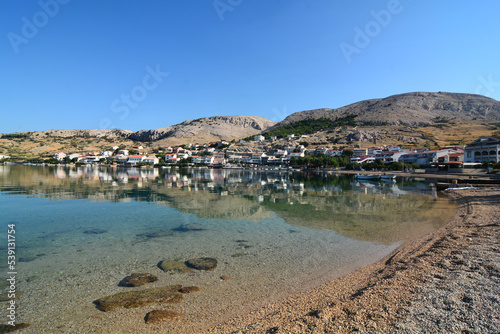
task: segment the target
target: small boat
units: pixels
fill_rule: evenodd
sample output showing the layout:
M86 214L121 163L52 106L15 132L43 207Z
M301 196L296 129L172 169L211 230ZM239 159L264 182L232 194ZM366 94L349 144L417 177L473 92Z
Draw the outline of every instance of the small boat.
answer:
M380 177L380 175L376 174L356 174L355 177L356 179L363 180L378 180Z
M382 175L379 177L383 180L393 180L397 177L396 176L395 174L386 174Z

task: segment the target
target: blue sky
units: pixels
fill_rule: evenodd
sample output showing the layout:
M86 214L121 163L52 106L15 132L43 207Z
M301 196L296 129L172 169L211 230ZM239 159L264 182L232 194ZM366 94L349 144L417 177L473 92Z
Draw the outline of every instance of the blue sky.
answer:
M0 133L62 129L118 128L132 130L160 128L200 117L222 115L256 115L279 121L292 112L325 107L336 108L362 100L415 91L439 91L477 93L500 100L500 19L500 2L496 0L474 1L386 0L382 1L320 0L47 0L35 1L1 0L0 5L0 56Z

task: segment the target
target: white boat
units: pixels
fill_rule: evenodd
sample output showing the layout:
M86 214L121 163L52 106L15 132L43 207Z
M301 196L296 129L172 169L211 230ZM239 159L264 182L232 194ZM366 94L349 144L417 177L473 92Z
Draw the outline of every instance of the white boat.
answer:
M356 179L365 180L378 180L380 177L380 175L376 174L356 174L355 177Z
M393 180L397 177L396 176L395 174L386 174L382 175L379 177L383 180Z

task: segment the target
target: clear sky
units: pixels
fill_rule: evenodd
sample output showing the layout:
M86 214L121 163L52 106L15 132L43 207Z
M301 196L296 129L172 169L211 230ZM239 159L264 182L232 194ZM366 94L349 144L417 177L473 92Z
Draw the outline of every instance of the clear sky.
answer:
M473 1L389 0L139 0L1 0L0 5L0 133L62 129L118 128L132 130L159 128L201 117L221 115L256 115L279 121L292 112L325 107L336 108L362 100L415 91L437 91L477 93L500 100L500 0Z

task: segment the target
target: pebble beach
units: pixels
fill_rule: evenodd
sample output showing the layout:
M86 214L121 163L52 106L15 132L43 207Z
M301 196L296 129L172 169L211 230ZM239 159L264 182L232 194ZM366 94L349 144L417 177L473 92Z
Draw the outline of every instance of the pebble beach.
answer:
M446 193L458 202L457 214L447 225L435 232L405 244L377 263L369 266L303 294L246 314L211 329L210 333L349 333L353 332L372 333L500 333L500 237L500 188L482 187L477 189L450 191Z

